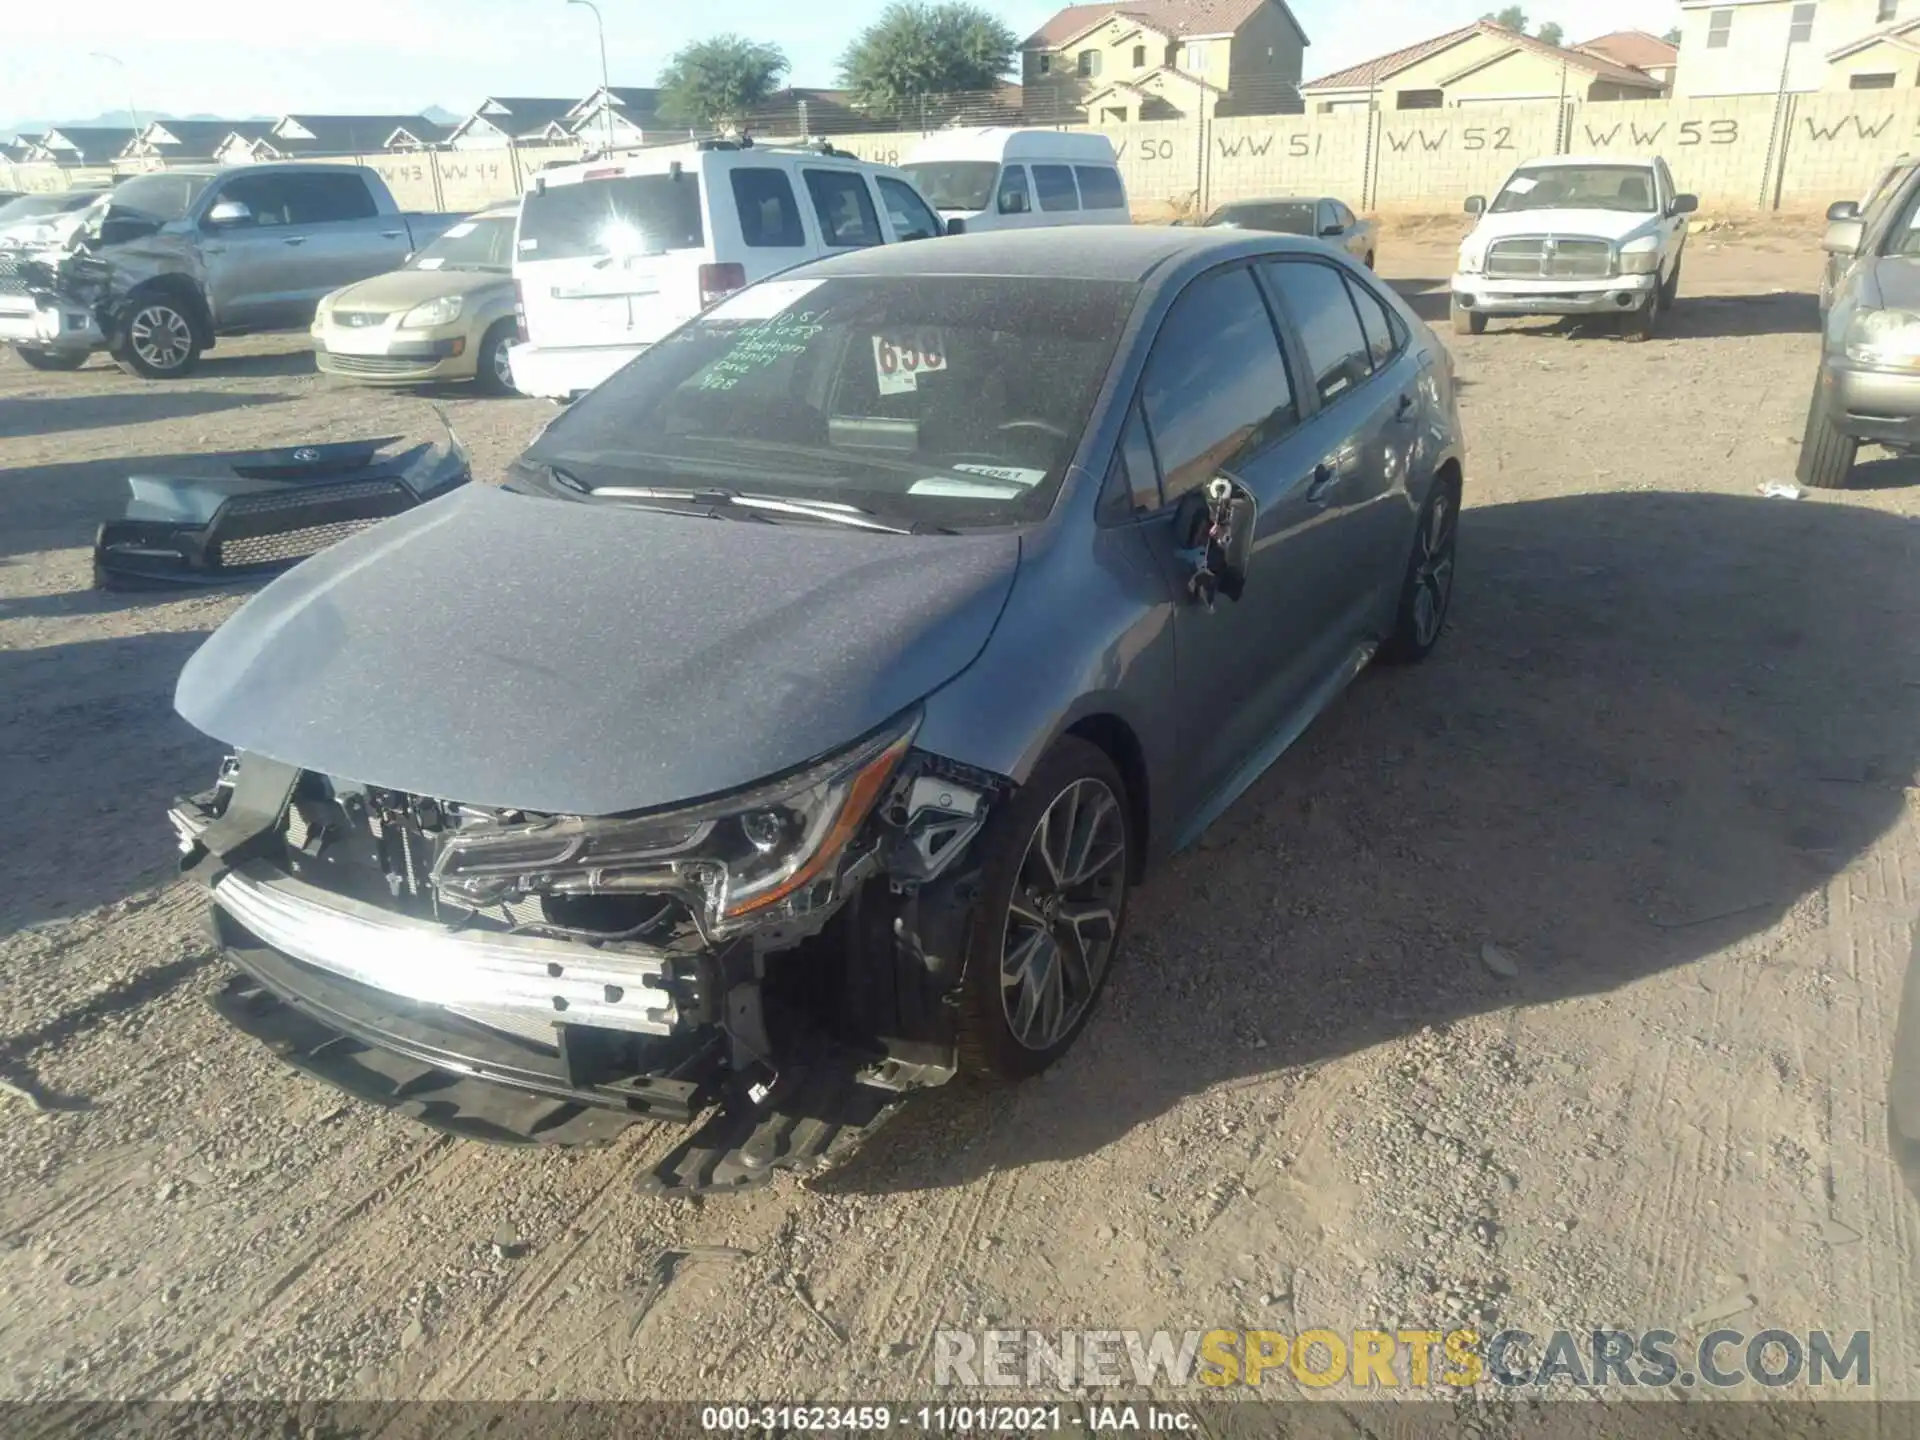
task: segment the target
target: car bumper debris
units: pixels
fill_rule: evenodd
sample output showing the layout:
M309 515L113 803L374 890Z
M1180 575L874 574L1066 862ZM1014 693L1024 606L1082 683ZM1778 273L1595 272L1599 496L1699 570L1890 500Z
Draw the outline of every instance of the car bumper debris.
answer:
M958 1069L951 1006L979 881L968 847L1011 783L910 748L910 724L852 755L871 792L836 812L849 837L777 903L735 908L715 815L730 813L722 802L652 817L538 816L377 789L244 753L229 758L212 790L177 802L170 814L187 871L209 884L214 937L239 972L213 1002L220 1015L314 1077L458 1135L509 1144L598 1144L639 1119L690 1124L689 1134L641 1183L669 1194L738 1189L822 1161L887 1118L907 1091L947 1081ZM761 844L777 830L774 807L747 810L741 833Z
M130 497L123 517L100 524L94 546L94 583L103 588L138 588L155 585L234 582L270 576L351 534L414 507L465 482L470 474L467 457L449 431L445 444L423 444L389 454L398 437L199 457L167 474L129 476Z

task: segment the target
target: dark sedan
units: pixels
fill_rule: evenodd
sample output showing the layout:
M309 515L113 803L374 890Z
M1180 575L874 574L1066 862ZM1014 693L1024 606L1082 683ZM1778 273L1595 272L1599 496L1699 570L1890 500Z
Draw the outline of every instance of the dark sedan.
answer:
M342 542L272 584L209 639L179 680L178 710L235 751L216 786L173 812L188 866L211 884L216 929L238 970L221 1010L306 1070L461 1134L513 1141L589 1142L641 1115L702 1124L654 1173L663 1188L731 1187L822 1156L909 1091L964 1072L1015 1080L1053 1064L1085 1026L1123 938L1128 888L1145 866L1196 839L1374 659L1420 661L1440 639L1452 591L1464 456L1449 353L1390 289L1322 244L1245 231L1109 227L993 233L859 251L790 271L719 302L557 416L498 486L469 485Z

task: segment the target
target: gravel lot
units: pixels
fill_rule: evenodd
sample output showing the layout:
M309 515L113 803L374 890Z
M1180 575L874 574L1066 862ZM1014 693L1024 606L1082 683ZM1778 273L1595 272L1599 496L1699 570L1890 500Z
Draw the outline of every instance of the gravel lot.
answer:
M356 390L316 375L296 336L224 344L189 383L144 385L99 362L72 376L0 366L0 1075L45 1095L50 1113L0 1093L0 1397L895 1397L929 1393L928 1336L938 1326L1442 1328L1461 1317L1537 1330L1594 1326L1874 1331L1873 1394L1920 1399L1915 1216L1885 1156L1885 1061L1910 924L1920 903L1919 475L1891 460L1865 466L1856 490L1789 503L1756 492L1791 473L1816 351L1810 235L1697 235L1672 327L1646 346L1539 324L1456 341L1472 450L1452 632L1430 666L1368 676L1189 853L1148 881L1102 1012L1056 1074L1012 1092L958 1086L923 1097L836 1170L746 1196L689 1204L638 1197L630 1180L672 1136L641 1126L610 1151L536 1156L453 1142L298 1078L204 1007L222 972L201 938L199 897L174 880L164 801L208 778L220 751L170 712L178 667L239 596L110 597L88 589L91 528L120 504L129 467L185 453L434 426L422 397ZM484 472L496 472L550 412L450 393L440 399ZM1447 250L1388 243L1382 267L1436 315ZM646 1314L638 1307L660 1248L736 1246L747 1258L687 1266Z

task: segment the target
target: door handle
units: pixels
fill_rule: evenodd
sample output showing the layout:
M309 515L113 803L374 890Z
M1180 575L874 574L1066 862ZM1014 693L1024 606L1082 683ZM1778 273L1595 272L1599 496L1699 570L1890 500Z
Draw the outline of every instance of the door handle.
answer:
M307 237L301 236L287 237L283 239L283 244L289 246L298 246L305 243Z
M402 237L405 232L398 230L390 230L381 232L382 238L393 239Z
M1338 478L1339 473L1336 467L1330 463L1323 461L1315 466L1304 497L1310 503L1318 503L1326 497L1326 493Z
M1393 414L1393 419L1397 422L1404 422L1411 417L1415 409L1415 402L1413 396L1403 393L1399 398Z

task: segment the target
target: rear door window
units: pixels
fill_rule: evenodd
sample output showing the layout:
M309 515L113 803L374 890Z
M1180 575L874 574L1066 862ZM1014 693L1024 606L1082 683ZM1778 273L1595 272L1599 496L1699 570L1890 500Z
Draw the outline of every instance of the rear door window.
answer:
M1382 300L1368 286L1346 275L1346 282L1360 318L1367 345L1376 371L1390 362L1404 344L1404 333Z
M1058 212L1074 211L1080 208L1071 167L1064 165L1036 165L1031 168L1041 211Z
M730 181L745 245L754 248L798 248L806 244L800 210L788 175L783 170L767 167L742 167L731 170Z
M217 195L215 204L233 202L245 205L250 212L250 218L237 224L269 228L287 226L290 222L290 195L288 186L284 182L284 172L269 172L260 174L242 174L226 182Z
M611 177L529 191L523 199L517 246L519 259L526 261L641 254L702 247L705 242L699 177L684 170L680 175L662 174Z
M901 180L879 175L875 180L897 239L902 241L937 237L942 234L942 228L937 218L917 193Z
M1076 166L1075 171L1082 206L1087 209L1125 209L1127 204L1124 188L1116 170L1102 166Z
M1238 266L1199 277L1179 296L1154 342L1142 387L1142 402L1158 457L1166 503L1262 451L1294 428L1299 418L1291 380L1265 303L1249 269Z
M861 247L884 243L878 218L864 175L854 172L810 168L804 172L824 241L830 247Z
M1305 261L1269 261L1262 264L1299 332L1322 406L1333 403L1369 380L1373 369L1371 355L1354 303L1343 279L1332 266Z
M373 218L379 211L364 180L353 174L322 172L311 174L283 173L282 177L289 204L289 224L308 225Z

